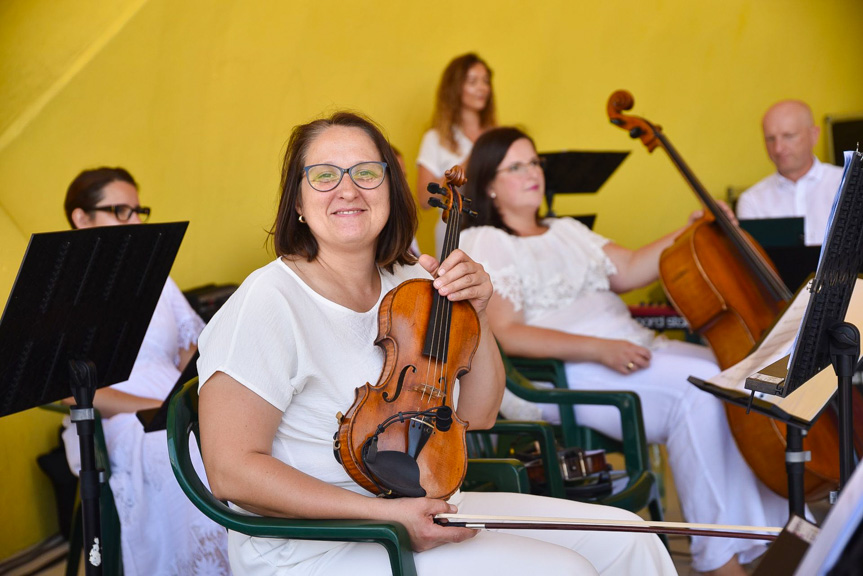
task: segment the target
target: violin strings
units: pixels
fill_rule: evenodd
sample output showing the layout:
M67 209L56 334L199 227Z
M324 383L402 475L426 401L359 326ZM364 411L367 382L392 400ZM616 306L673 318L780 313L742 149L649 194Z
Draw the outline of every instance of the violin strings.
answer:
M439 391L439 383L446 373L447 361L442 360L447 351L448 345L448 340L447 336L451 327L451 302L434 291L433 298L439 305L434 307L435 315L433 325L433 342L435 347L434 352L435 359L434 364L434 383L432 388ZM459 226L460 212L456 204L455 194L453 189L447 225L443 252L441 256L443 260L452 252L457 245ZM444 394L449 393L445 387ZM431 390L428 398L431 400Z

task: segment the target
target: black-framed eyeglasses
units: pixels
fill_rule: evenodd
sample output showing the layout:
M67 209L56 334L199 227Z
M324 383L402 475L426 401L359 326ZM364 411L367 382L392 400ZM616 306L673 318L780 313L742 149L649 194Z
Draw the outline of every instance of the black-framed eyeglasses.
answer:
M528 173L529 169L533 168L542 170L545 165L545 158L536 158L526 163L520 162L514 163L504 168L498 169L497 172L505 172L517 175L522 176Z
M147 207L135 207L124 204L118 204L114 205L99 206L89 209L89 211L102 211L112 213L119 222L126 222L130 220L133 214L138 214L139 218L141 222L146 222L150 216L151 208Z
M387 162L368 161L359 163L349 168L343 168L329 164L318 164L307 166L303 168L307 181L313 189L322 192L327 192L336 188L340 183L345 173L348 173L350 178L358 187L368 190L375 189L383 183L386 174Z

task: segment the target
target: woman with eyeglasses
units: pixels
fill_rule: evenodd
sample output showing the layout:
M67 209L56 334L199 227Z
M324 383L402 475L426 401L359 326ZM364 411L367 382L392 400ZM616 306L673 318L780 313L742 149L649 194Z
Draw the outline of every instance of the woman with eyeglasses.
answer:
M708 378L720 372L708 347L661 338L635 321L618 294L657 281L659 256L680 231L672 233L636 250L625 249L571 218L539 218L539 209L545 193L544 173L532 138L517 128L497 128L477 139L468 167L465 191L479 217L467 220L460 247L485 267L496 287L488 305L488 316L493 332L507 354L524 357L554 357L565 361L569 388L637 391L641 400L648 442L666 444L684 517L694 523L780 526L787 520L787 502L761 485L742 457L731 434L721 401L687 382L690 375ZM749 563L767 549L757 541L694 536L691 545L694 569L711 574L744 574L739 562ZM577 406L577 422L619 439L621 435L618 415L613 407ZM532 417L559 422L558 406L537 406Z
M173 280L168 278L152 317L128 380L96 391L94 405L100 412L111 468L110 484L121 525L122 561L125 575L178 574L230 574L225 530L205 517L188 499L177 484L170 466L165 431L145 432L135 412L160 407L197 349L196 342L204 323L191 307ZM136 182L128 171L122 168L104 167L81 172L69 185L64 204L67 220L74 229L142 223L148 219L151 208L141 207ZM80 467L79 443L74 426L68 426L62 434L70 467L77 474ZM200 472L204 468L197 451L193 450Z
M384 352L376 344L379 306L388 292L407 279L436 277L434 285L442 296L474 306L483 331L469 371L458 384L457 413L475 429L493 425L504 385L503 365L486 320L485 308L493 289L483 269L458 249L440 263L430 255L413 256L409 249L417 224L415 202L390 145L372 121L348 112L295 127L283 163L279 208L271 231L277 259L251 274L208 324L201 336L199 415L202 451L214 495L249 513L307 519L372 519L402 523L410 536L419 573L522 575L529 570L539 574L674 574L674 567L656 535L549 531L482 532L434 524L433 515L444 513L542 515L638 519L622 510L522 494L458 492L448 501L426 498L378 498L355 483L333 456L333 437L339 426L336 415L351 408L357 386L377 381L384 365ZM244 574L353 574L375 576L391 573L387 552L379 544L255 538L229 531L229 550L233 571Z
M431 196L427 189L428 182L444 183L444 173L455 165L464 165L476 140L483 132L496 125L496 113L490 66L476 54L468 53L453 59L447 66L442 75L437 90L431 128L423 135L417 160L418 169L417 192L421 208L430 208L429 200ZM443 243L444 225L439 221L435 230L437 254Z

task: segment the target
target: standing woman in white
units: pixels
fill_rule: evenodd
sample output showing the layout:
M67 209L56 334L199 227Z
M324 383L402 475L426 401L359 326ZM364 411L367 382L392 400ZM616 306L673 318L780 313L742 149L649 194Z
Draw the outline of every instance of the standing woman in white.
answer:
M465 165L474 142L485 131L496 126L496 115L494 97L491 81L491 69L477 54L469 53L456 58L449 63L442 76L438 87L431 128L423 136L417 160L418 168L417 193L420 207L424 209L431 208L428 202L431 195L427 190L428 183L433 181L445 183L445 171L456 165ZM435 254L439 254L443 243L444 224L439 220L435 232Z

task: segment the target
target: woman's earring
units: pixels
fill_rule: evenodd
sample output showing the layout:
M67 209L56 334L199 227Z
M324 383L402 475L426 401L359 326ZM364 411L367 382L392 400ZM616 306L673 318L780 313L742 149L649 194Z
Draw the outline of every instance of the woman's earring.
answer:
M302 214L300 214L298 218L298 221L301 223L306 223L306 222Z
M496 193L492 192L489 195L491 199L496 199L497 196Z

